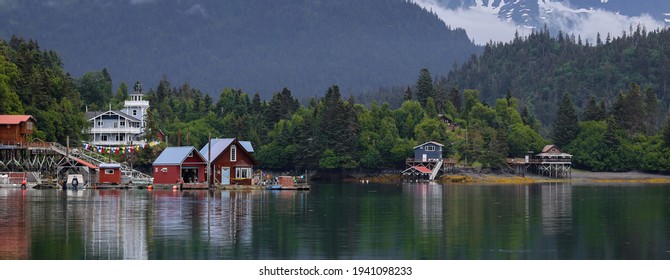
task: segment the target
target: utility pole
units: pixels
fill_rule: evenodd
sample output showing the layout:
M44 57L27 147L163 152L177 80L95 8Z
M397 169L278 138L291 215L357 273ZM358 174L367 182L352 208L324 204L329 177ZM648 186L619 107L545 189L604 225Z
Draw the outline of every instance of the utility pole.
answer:
M207 184L208 188L211 188L211 179L213 178L209 178L212 176L211 168L210 163L211 165L211 133L209 133L208 138L208 148L207 167Z

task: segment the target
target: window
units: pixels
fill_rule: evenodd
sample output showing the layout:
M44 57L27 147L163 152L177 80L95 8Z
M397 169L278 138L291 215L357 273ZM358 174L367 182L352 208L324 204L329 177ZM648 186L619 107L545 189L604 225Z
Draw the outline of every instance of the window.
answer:
M114 169L105 169L105 174L110 175L110 174L114 174L115 173Z
M192 151L188 154L188 158L193 157L193 151Z
M166 173L167 173L168 169L169 168L163 168L162 167L161 172Z
M107 135L102 135L101 137L101 141L106 142L108 141L108 139Z
M133 110L132 113L132 115L135 115L133 116L137 115L137 110Z
M125 127L126 124L125 121L121 121L120 124L121 127Z
M426 146L425 149L427 151L435 151L435 146Z
M230 155L230 161L232 162L236 161L236 146L234 145L231 146Z
M102 120L99 120L97 123L98 126L101 127L102 127L104 123L103 122Z
M251 173L252 175L251 168L247 167L242 168L238 167L237 169L236 167L236 178L239 179L247 179L251 178Z

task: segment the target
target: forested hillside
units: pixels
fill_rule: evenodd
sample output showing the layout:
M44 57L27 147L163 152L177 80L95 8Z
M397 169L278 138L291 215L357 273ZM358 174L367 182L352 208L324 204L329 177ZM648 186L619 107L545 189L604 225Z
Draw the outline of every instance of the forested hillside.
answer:
M147 121L147 138L154 141L159 129L170 142L148 148L137 154L121 154L117 160L125 161L131 157L136 167L147 169L164 146L189 145L203 147L209 137L232 137L252 141L256 149L255 156L264 168L301 170L308 169L329 172L345 170L403 168L405 158L411 156L413 147L426 141L436 141L445 144L444 156L455 159L462 165L501 170L509 170L504 158L524 156L528 151L539 151L545 144L554 143L573 155L574 167L597 171L618 171L637 170L664 172L670 171L670 118L666 117L654 88L632 83L615 89L618 93L612 101L591 95L581 110L574 103L572 94L567 93L556 96L559 100L550 106L556 109L550 123L545 123L546 137L541 136L541 125L536 115L527 108L534 103L523 104L511 90L491 102L483 102L481 91L465 88L449 87L446 78L433 79L428 69L421 69L414 83L405 88L398 109L372 100L367 107L341 93L340 86L332 85L324 90L325 94L311 99L307 105L301 105L288 87L278 91L268 100L263 100L258 93L251 95L240 89L225 88L216 99L187 84L172 84L166 77L144 95L151 105ZM119 108L128 95L128 86L122 82L113 94L111 76L105 69L74 78L63 72L61 59L54 51L42 50L36 42L13 37L10 41L0 41L0 114L32 114L37 120L36 141L54 141L63 143L69 135L72 145L82 144L87 139L83 132L88 124L83 115L86 108ZM451 128L439 118L440 113L457 125Z
M386 85L409 84L418 69L428 68L437 73L446 73L453 63L462 63L471 54L481 52L482 48L473 44L462 29L450 29L435 15L413 3L402 0L346 0L342 1L280 0L238 0L230 1L208 0L120 1L56 1L27 0L23 1L0 1L0 38L7 40L13 35L36 40L43 46L57 51L63 59L65 70L76 77L106 68L115 86L123 82L131 84L138 79L147 85L156 85L164 74L177 83L187 82L216 97L224 87L243 89L252 93L258 92L267 100L275 90L289 87L297 97L321 96L329 85L338 84L345 93L356 93Z
M644 89L651 88L661 103L659 118L667 112L670 101L670 51L670 29L649 32L641 27L629 30L620 38L605 34L595 42L582 41L579 37L569 36L561 33L552 37L546 30L534 33L525 38L519 37L508 43L491 43L486 45L482 56L473 56L461 67L453 69L448 76L448 84L460 88L478 89L484 101L490 104L510 91L513 96L520 99L520 104L528 107L548 130L554 119L558 104L564 94L569 94L579 113L593 96L609 105L614 103L619 93L628 89L631 83L636 83Z
M82 129L87 125L82 108L86 105L80 97L75 80L63 71L61 59L54 50L42 50L36 41L26 41L15 37L8 41L0 40L0 114L31 114L38 120L34 141L57 141L63 143L67 136L75 142L82 140Z

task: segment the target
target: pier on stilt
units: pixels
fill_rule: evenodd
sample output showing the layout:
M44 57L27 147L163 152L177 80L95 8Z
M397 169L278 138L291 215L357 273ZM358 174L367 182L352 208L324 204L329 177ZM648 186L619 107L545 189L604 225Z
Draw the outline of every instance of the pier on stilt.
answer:
M507 159L507 163L515 174L525 175L526 174L533 174L550 177L559 178L571 178L571 162L572 154L562 153L556 145L546 145L540 154L533 155L530 153L524 158L511 158Z

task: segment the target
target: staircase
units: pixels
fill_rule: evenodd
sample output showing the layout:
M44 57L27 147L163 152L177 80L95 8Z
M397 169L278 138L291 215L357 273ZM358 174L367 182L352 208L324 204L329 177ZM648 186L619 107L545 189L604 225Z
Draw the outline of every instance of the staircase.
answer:
M437 163L432 171L432 172L429 179L431 180L435 180L443 164L443 159L440 159Z
M69 157L73 158L77 158L91 163L98 166L102 163L109 163L110 159L97 153L92 152L87 150L79 149L70 149ZM123 177L128 178L132 181L140 181L150 183L152 178L152 177L134 169L124 163L119 163L122 167L120 169ZM63 155L67 155L67 148L55 142L51 144L51 149ZM110 162L117 163L114 160Z

